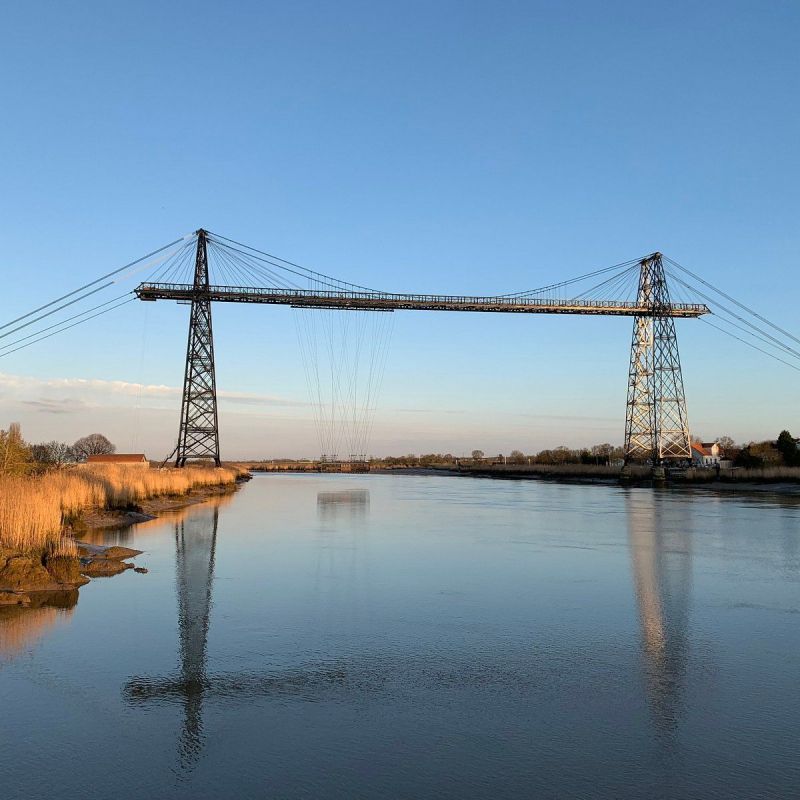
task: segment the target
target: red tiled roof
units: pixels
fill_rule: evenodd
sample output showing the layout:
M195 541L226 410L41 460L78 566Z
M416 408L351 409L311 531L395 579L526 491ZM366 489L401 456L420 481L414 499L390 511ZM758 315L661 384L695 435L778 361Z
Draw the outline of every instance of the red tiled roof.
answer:
M145 454L105 454L89 455L87 458L87 463L129 463L134 462L138 463L146 461Z
M712 454L710 450L706 446L696 443L692 443L691 448L699 454L705 456L711 456Z

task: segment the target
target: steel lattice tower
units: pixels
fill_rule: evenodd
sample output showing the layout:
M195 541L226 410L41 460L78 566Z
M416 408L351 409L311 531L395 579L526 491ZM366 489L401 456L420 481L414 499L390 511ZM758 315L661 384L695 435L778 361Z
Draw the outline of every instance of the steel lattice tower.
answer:
M671 306L661 254L655 253L641 261L637 303L652 310L649 315L634 317L626 417L625 446L625 461L651 458L653 465L659 465L668 460L689 460L691 456L687 411L674 320L664 313Z
M200 229L197 233L197 246L188 340L180 426L177 449L176 467L185 466L187 459L196 458L213 459L216 465L220 465L217 405L211 309L211 301L208 296L209 279L206 230Z

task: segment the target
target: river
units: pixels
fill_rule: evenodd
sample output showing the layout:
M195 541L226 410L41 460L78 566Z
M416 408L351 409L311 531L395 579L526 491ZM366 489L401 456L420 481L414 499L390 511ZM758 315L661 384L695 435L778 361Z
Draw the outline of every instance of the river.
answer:
M0 794L4 798L460 798L790 798L800 793L800 699L800 507L793 499L433 476L258 475L237 494L103 537L145 551L136 561L150 571L91 581L72 608L25 609L0 616Z

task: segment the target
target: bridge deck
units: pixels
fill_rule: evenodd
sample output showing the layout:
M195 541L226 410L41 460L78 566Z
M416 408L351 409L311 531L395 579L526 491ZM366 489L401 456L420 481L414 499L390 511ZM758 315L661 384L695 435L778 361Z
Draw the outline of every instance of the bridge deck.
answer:
M135 290L137 297L145 301L167 300L186 301L201 297L217 302L231 302L288 305L294 307L357 310L380 310L384 311L409 310L600 315L615 316L645 316L653 313L653 309L633 302L606 300L570 300L492 296L488 297L402 294L371 292L300 290L293 289L211 286L198 291L190 284L142 283ZM660 316L694 318L710 313L709 308L703 304L672 303L658 310Z

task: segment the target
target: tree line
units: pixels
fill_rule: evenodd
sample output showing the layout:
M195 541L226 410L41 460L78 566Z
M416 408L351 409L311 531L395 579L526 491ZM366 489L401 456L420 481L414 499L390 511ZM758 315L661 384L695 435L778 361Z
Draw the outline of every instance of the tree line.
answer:
M0 429L0 474L26 474L61 468L70 464L85 462L90 455L116 453L116 446L103 434L93 433L82 437L71 444L56 440L34 443L24 441L19 423L11 423L7 430ZM473 449L469 457L445 453L410 454L369 459L374 463L390 467L425 467L454 465L465 460L476 462L488 461L511 464L587 464L610 465L623 460L624 454L623 447L602 442L593 446L574 449L562 446L527 454L516 448L508 454L487 455L482 449ZM725 455L736 467L755 468L778 466L800 466L800 448L789 430L782 430L776 439L738 444L729 435L716 438ZM694 436L693 442L702 442L700 437Z
M788 430L782 430L778 436L777 440L769 440L758 442L751 442L738 448L733 457L734 466L746 468L758 468L780 466L800 466L800 450L795 439Z
M412 454L371 459L372 462L388 466L416 467L445 466L467 461L515 464L548 464L553 465L580 464L612 465L624 459L623 446L601 443L589 447L575 448L560 446L528 454L516 448L507 454L488 454L480 449L471 450L470 456L456 456L450 453L432 453L420 455ZM782 430L776 440L752 441L746 444L737 444L732 437L725 435L714 439L734 466L745 468L758 468L774 466L800 466L800 448L789 430ZM697 443L703 442L701 437L693 435L692 442Z
M490 461L511 464L567 464L571 463L600 464L608 464L623 458L623 448L607 443L602 443L588 448L572 449L565 446L542 450L534 454L525 454L522 450L514 449L508 454L500 453L496 455L488 454L479 449L472 450L470 456L457 456L451 453L410 454L398 456L389 456L381 458L371 458L371 462L391 467L395 466L412 467L445 466L467 461L478 462Z
M7 430L0 429L0 473L21 475L62 468L70 464L85 462L90 455L109 454L116 452L116 447L103 434L93 433L80 438L71 444L55 440L36 443L31 443L24 441L19 423L11 423Z

